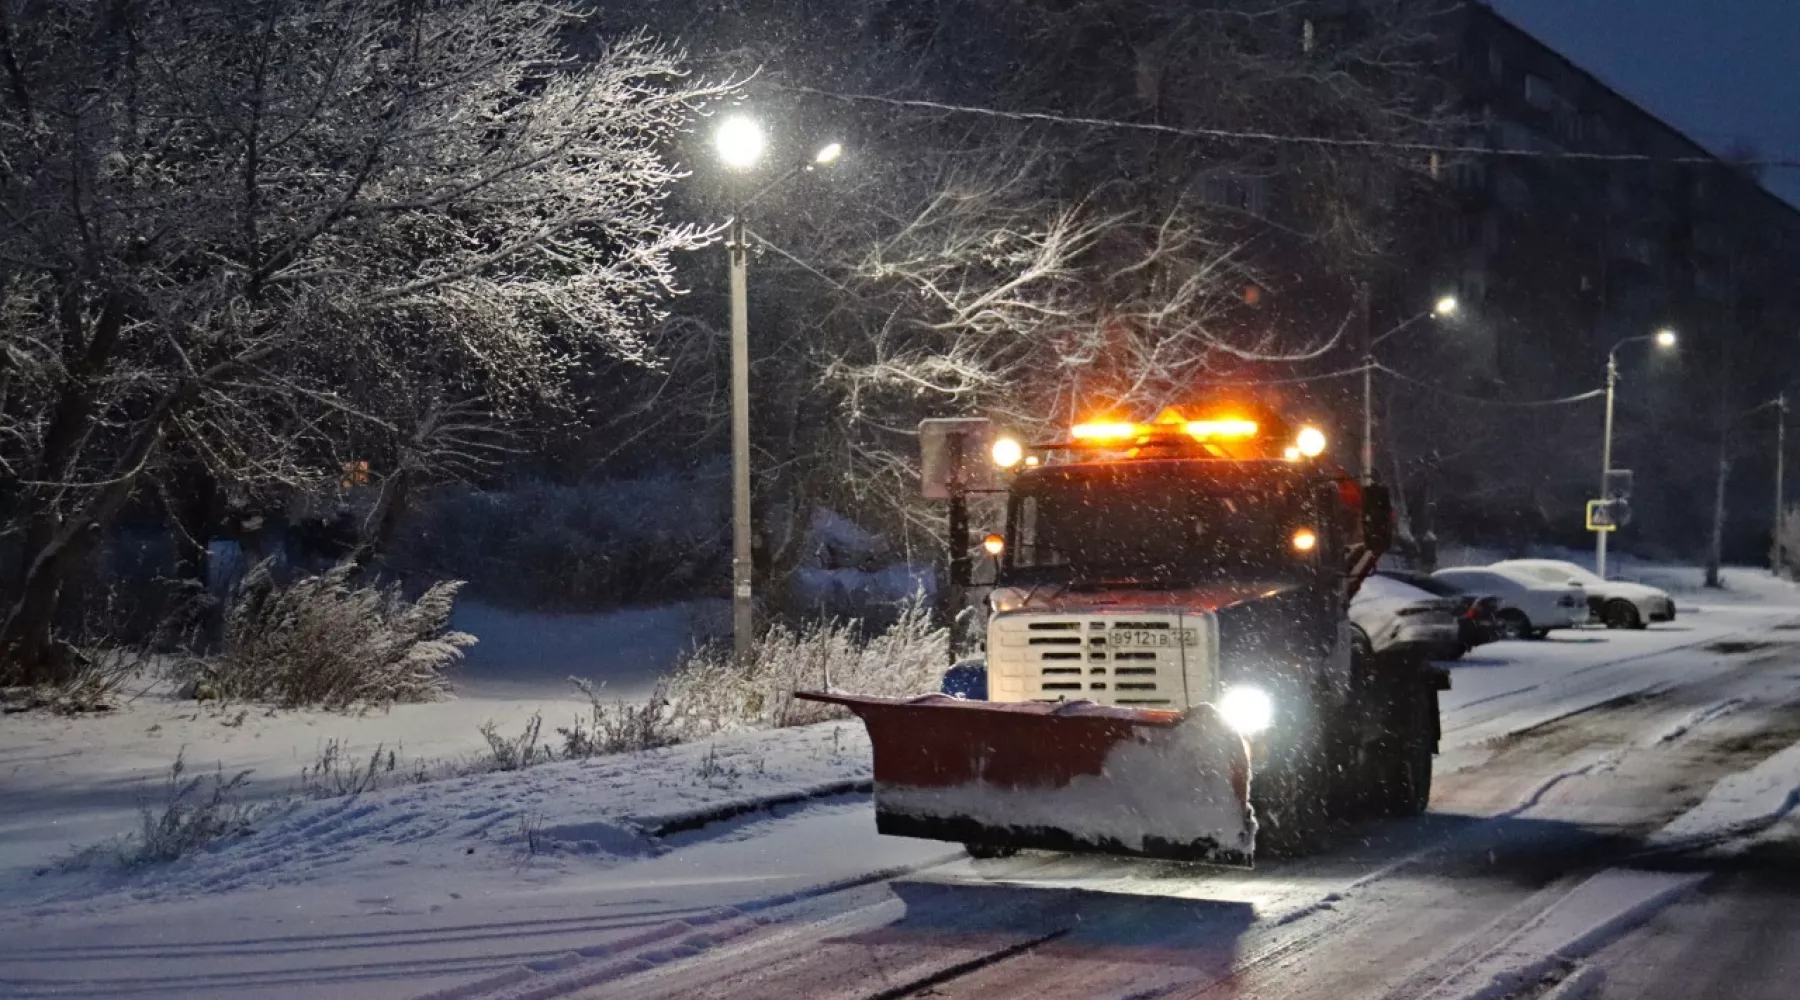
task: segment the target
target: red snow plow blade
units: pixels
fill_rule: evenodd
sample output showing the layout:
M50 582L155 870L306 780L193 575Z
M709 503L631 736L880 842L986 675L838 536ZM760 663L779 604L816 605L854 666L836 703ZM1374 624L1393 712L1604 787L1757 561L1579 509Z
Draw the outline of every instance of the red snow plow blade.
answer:
M1002 847L1094 852L1239 866L1251 864L1255 829L1248 800L1249 762L1245 741L1227 727L1209 705L1183 713L1106 707L1083 701L1052 704L967 701L934 694L908 700L798 691L797 698L845 705L864 720L872 741L877 830L885 834Z

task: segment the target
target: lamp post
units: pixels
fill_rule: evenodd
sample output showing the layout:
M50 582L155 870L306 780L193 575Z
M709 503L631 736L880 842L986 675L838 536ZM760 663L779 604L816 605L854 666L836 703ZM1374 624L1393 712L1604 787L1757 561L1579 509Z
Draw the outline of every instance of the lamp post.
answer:
M749 248L745 212L752 203L802 171L837 163L844 149L840 143L832 142L820 148L810 161L797 165L737 204L727 230L731 325L732 530L732 618L734 654L741 660L749 655L754 635L753 566L751 511L747 273ZM722 121L714 137L719 159L730 169L742 172L753 168L761 161L767 144L760 126L749 117L735 116Z
M1459 301L1453 295L1444 295L1435 302L1432 309L1409 318L1381 335L1365 342L1362 367L1363 385L1363 418L1361 460L1363 482L1369 483L1374 481L1373 416L1372 396L1373 392L1374 350L1376 346L1390 337L1429 317L1448 319L1454 317L1459 309ZM1365 331L1368 306L1367 293L1364 289L1362 307L1365 311Z
M1652 334L1624 338L1613 345L1608 354L1606 373L1606 396L1600 497L1604 501L1610 480L1616 386L1618 379L1617 353L1620 348L1634 342L1653 340L1659 349L1672 350L1678 343L1677 333L1666 327ZM1604 580L1607 570L1607 543L1609 531L1596 531L1596 574Z
M1785 390L1777 398L1775 403L1777 412L1777 426L1774 481L1775 507L1772 522L1773 545L1772 550L1772 572L1776 577L1781 577L1784 558L1784 547L1782 533L1785 498L1784 484L1785 456L1785 431L1788 408Z

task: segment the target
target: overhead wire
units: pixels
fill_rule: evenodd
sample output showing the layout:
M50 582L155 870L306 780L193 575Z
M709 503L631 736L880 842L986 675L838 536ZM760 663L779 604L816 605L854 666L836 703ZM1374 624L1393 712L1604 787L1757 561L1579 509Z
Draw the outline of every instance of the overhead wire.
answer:
M1603 388L1565 397L1539 400L1500 400L1466 395L1441 388L1429 382L1403 374L1377 362L1372 366L1375 370L1401 381L1427 390L1433 393L1471 403L1491 406L1521 408L1533 408L1570 405L1601 398L1606 394Z
M1552 160L1683 165L1711 165L1730 168L1800 169L1800 157L1761 157L1727 160L1714 155L1670 156L1642 153L1608 153L1565 150L1498 148L1464 144L1353 137L1339 137L1142 122L1035 111L1022 111L880 95L835 92L806 86L789 85L779 88L849 103L865 103L1010 120L1147 132L1191 138L1341 148L1375 149L1463 156L1476 156Z

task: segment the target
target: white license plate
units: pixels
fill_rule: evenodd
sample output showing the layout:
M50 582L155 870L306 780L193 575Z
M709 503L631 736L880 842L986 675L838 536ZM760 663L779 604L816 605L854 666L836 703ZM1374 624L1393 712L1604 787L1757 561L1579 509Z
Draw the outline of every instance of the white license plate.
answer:
M1112 632L1108 641L1109 646L1117 648L1173 648L1179 646L1185 647L1197 645L1197 630L1193 628L1181 628L1162 630L1120 630Z

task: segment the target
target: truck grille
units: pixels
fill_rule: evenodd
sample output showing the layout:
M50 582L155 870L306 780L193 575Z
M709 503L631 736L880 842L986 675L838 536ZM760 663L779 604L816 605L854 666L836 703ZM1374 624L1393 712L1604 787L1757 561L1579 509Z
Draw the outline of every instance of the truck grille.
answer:
M997 701L1055 701L1084 699L1107 705L1173 709L1188 708L1190 693L1195 701L1210 700L1216 640L1210 616L1130 612L1123 615L1043 615L1020 613L996 615L989 625L989 697ZM1184 646L1184 635L1193 640Z

